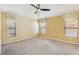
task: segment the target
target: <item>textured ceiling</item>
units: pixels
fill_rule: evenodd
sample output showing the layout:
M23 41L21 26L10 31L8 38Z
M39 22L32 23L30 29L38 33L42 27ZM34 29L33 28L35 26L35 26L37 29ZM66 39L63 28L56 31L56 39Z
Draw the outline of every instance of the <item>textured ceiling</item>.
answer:
M2 4L1 7L1 11L10 13L15 14L20 16L29 17L30 15L28 11L29 9L29 5L23 4Z
M44 17L53 16L61 15L65 13L76 11L78 11L79 9L79 4L71 4L73 5L69 4L45 4L41 5L41 8L47 8L51 9L51 11L45 12L40 12L40 17Z
M78 11L79 9L79 4L41 4L41 8L48 8L52 10L50 11L45 12L43 11L39 13L39 17L42 18L51 16L62 15L62 14L74 11ZM33 7L27 4L13 4L9 5L1 5L1 10L7 12L12 13L23 16L27 17L28 16L34 18L34 19L37 18L37 15L33 14L36 9Z

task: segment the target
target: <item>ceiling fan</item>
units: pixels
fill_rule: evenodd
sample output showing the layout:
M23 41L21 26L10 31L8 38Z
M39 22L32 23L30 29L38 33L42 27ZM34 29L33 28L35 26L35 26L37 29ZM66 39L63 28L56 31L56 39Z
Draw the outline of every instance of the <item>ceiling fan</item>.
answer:
M50 11L50 9L44 8L40 8L40 4L37 4L37 6L33 4L29 4L32 6L37 9L34 13L35 14L39 12L40 11Z

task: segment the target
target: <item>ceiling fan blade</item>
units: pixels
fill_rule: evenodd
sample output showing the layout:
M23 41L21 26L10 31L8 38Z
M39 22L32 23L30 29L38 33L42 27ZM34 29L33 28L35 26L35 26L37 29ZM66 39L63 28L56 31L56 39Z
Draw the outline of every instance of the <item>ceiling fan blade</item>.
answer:
M40 8L40 4L37 4L38 8L39 10Z
M35 14L39 11L38 10L33 13Z
M39 8L33 4L29 4L32 6L37 9Z
M39 9L42 11L50 11L50 9Z
M39 6L40 6L40 4L36 4Z

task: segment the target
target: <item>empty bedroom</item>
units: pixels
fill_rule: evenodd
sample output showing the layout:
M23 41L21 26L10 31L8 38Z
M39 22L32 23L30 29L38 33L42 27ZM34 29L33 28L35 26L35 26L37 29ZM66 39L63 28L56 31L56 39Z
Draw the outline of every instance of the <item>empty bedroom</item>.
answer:
M1 5L0 16L0 30L1 36L0 34L1 42L0 40L1 46L1 55L79 55L79 4L0 4Z

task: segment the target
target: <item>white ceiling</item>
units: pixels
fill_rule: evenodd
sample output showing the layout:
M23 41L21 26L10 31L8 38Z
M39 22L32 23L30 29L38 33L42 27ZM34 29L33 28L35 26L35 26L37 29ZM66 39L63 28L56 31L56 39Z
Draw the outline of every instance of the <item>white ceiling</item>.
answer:
M52 16L62 15L62 14L74 11L78 11L79 9L79 4L41 4L41 8L49 8L51 10L49 11L43 12L45 11L43 11L39 13L39 17L42 18ZM33 19L37 18L37 14L36 16L34 13L36 9L30 5L26 4L14 4L8 5L5 4L1 5L1 11L3 11L16 14L19 15L27 17L27 16L30 17L35 18Z
M54 16L61 15L65 13L76 11L78 11L79 9L79 4L71 4L73 5L69 4L44 4L40 6L42 7L40 8L48 8L52 11L46 12L41 12L40 17L45 17Z
M29 7L31 5L23 4L2 4L1 7L1 11L10 13L15 14L17 15L26 17L30 17L29 11L28 13Z

